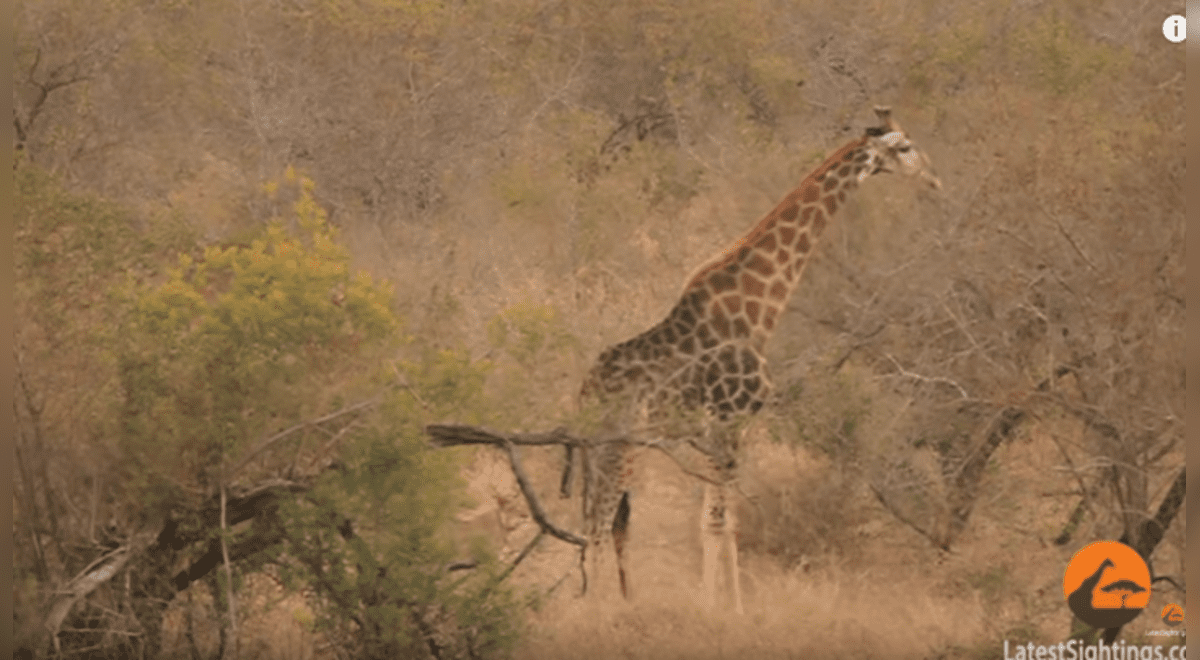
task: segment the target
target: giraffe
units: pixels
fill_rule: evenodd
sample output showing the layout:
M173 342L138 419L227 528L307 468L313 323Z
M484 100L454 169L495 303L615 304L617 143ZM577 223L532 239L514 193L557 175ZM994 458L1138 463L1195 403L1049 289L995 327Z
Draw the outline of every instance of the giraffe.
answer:
M583 382L580 401L602 407L601 435L611 439L582 448L584 528L595 576L605 540L613 541L621 594L629 598L624 552L632 506L627 486L638 450L649 442L668 449L686 444L699 451L706 466L703 507L700 520L703 543L702 581L710 610L715 607L717 562L721 555L736 612L743 611L737 564L736 521L730 497L736 474L740 424L762 408L772 390L764 349L822 231L850 192L871 175L890 171L916 177L936 189L941 185L927 158L892 119L888 107L874 109L881 123L834 152L745 235L693 273L668 317L640 335L604 349ZM570 455L561 493L569 497Z

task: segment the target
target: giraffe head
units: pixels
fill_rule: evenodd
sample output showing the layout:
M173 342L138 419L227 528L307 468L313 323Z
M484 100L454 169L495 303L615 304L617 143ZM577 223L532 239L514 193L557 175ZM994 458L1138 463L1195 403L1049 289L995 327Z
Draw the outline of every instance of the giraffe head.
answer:
M881 126L867 128L866 133L866 147L873 165L861 171L859 175L860 181L873 174L884 172L894 172L909 176L916 176L928 183L933 189L941 189L941 183L934 171L928 156L922 152L892 118L888 107L876 107L875 111L881 122Z

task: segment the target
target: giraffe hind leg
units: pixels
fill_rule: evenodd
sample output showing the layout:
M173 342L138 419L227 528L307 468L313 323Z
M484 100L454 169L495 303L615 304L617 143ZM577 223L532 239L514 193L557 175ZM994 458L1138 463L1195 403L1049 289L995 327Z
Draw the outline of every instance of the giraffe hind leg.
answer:
M617 562L618 572L622 596L628 600L628 595L623 551L627 537L629 519L631 511L628 490L622 494L612 525L612 535Z

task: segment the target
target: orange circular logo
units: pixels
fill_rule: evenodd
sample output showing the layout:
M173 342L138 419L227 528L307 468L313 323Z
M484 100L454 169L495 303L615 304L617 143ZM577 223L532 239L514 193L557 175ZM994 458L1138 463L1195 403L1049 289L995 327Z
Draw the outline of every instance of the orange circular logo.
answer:
M1091 544L1080 550L1068 564L1063 581L1064 594L1070 608L1081 621L1096 628L1114 628L1125 624L1137 617L1149 603L1151 580L1147 565L1137 552L1125 544L1112 541L1099 541Z
M1170 603L1163 607L1161 614L1161 618L1164 624L1170 627L1175 627L1183 623L1184 619L1184 612L1182 608L1175 603Z

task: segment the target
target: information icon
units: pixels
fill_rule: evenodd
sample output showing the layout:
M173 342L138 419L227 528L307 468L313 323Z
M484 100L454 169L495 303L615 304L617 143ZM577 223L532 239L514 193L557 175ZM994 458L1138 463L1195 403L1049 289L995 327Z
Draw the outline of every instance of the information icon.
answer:
M1187 31L1186 18L1180 15L1172 15L1165 20L1162 28L1164 37L1169 41L1173 43L1179 43L1185 40Z

